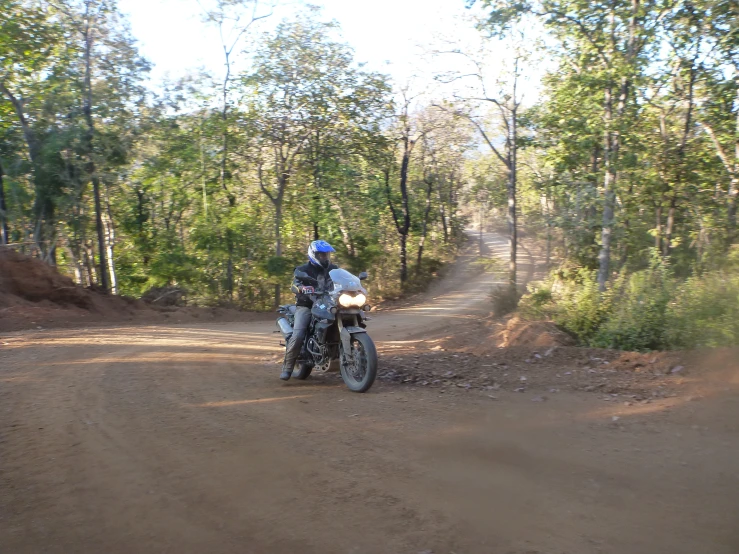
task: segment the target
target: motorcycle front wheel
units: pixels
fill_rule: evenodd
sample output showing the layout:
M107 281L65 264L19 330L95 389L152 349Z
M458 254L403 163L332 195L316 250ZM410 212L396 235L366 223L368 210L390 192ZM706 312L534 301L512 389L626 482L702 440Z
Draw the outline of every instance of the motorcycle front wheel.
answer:
M371 387L375 380L377 373L378 358L375 346L371 338L365 333L359 333L352 336L350 341L354 362L351 366L343 361L345 356L341 356L340 370L341 375L346 385L351 391L361 393L365 392Z

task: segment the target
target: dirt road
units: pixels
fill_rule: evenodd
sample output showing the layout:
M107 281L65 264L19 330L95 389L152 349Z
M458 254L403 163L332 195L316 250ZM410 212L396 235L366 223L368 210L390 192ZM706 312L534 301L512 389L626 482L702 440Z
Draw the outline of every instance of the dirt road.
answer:
M546 402L533 402L530 395L502 392L496 401L475 392L447 392L379 383L366 395L350 394L335 376L320 375L305 382L278 381L280 348L270 319L265 322L44 331L4 335L0 340L0 551L4 553L328 553L653 554L736 554L739 550L739 378L722 376L700 399L675 398L627 410L579 392L554 395ZM371 332L384 354L410 347L425 333L484 311L491 276L476 277L474 272L439 289L426 304L376 315Z

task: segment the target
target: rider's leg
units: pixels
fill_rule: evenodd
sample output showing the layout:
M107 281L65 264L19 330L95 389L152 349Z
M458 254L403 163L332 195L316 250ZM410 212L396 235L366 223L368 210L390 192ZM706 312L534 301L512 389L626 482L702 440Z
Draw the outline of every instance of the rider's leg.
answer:
M290 379L295 363L298 357L306 337L311 318L311 312L310 308L298 306L295 313L293 333L290 340L287 345L285 356L280 377L281 379L286 380Z

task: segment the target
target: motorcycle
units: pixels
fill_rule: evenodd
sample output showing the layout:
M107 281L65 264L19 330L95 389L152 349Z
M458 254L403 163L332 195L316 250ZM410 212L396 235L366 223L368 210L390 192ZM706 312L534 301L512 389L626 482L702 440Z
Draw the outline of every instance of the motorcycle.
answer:
M292 378L306 379L314 369L323 372L339 370L346 385L352 392L366 392L376 379L378 361L375 345L366 330L367 313L372 309L367 302L367 292L360 283L368 277L365 271L356 276L341 268L329 271L330 280L326 290L314 290L309 295L313 303L309 328ZM284 338L286 348L292 335L296 305L279 306L280 316L275 323ZM318 286L318 282L303 272L297 272L295 276L304 282Z

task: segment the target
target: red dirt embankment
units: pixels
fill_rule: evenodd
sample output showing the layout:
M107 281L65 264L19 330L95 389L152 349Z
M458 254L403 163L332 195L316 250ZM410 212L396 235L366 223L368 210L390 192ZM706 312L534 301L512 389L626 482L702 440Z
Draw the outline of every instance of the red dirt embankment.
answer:
M704 386L697 392L694 385L711 380L720 383L739 374L739 349L709 349L702 351L678 351L641 353L573 346L573 339L550 322L527 322L514 317L506 322L492 319L465 319L448 325L443 329L416 337L399 348L393 346L381 348L382 360L379 377L382 381L432 389L449 394L480 391L493 397L505 392L534 393L536 399L546 399L553 394L569 391L592 392L609 402L649 403L657 399L686 395L693 397L705 395Z
M0 247L0 331L4 332L42 327L72 327L82 325L129 322L136 323L152 323L161 322L182 323L200 321L248 321L259 319L272 318L272 314L257 314L222 308L152 306L140 300L124 296L110 295L76 285L71 278L61 274L54 268L37 259L19 253L7 247Z

